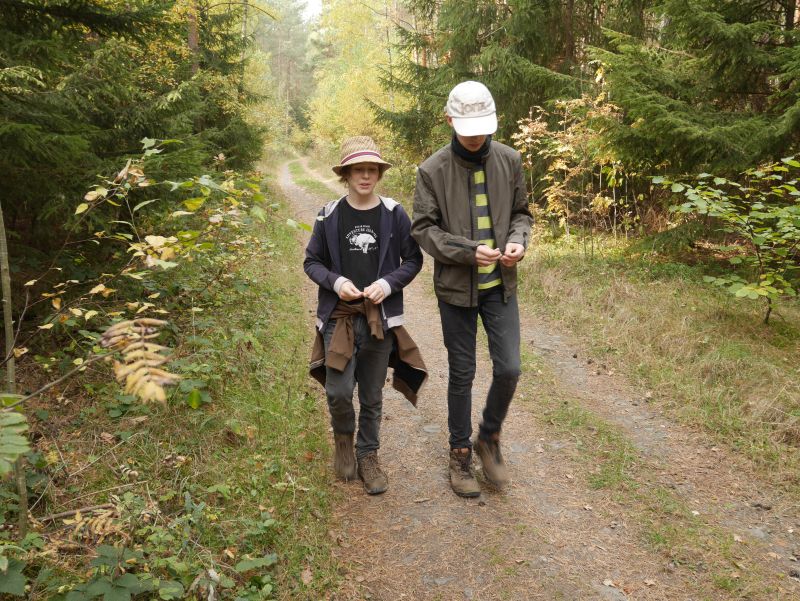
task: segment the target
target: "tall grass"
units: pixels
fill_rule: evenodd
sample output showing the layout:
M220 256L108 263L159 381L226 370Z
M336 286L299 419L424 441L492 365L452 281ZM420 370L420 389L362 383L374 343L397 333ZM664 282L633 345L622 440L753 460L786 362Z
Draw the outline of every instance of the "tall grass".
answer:
M564 324L588 340L594 352L602 356L636 380L682 420L704 428L757 461L797 481L800 435L800 308L796 302L780 303L776 320L766 327L762 322L763 307L756 302L737 299L702 282L703 264L688 265L651 254L633 255L610 240L596 239L593 259L584 252L584 244L576 239L537 244L521 267L520 293L534 311L542 312Z

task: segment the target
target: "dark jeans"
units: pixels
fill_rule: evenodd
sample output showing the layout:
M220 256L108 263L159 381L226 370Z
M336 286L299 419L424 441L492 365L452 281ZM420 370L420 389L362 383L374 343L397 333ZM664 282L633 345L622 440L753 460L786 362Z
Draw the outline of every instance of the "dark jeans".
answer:
M356 455L360 458L372 451L377 451L379 447L380 424L382 416L382 391L386 378L389 357L393 346L393 333L387 331L383 340L377 340L371 336L366 319L361 314L352 317L355 340L353 355L343 372L330 368L326 368L326 391L333 432L340 434L352 434L355 430L355 413L353 401L353 394L356 383L358 383L359 410L356 446ZM323 334L326 352L335 328L336 320L331 320L327 325Z
M479 294L477 307L461 307L439 301L439 305L444 342L448 352L449 371L448 394L448 422L451 448L471 448L472 425L471 421L472 387L476 369L476 351L477 319L479 314L488 338L489 351L492 362L492 381L487 397L478 434L483 440L500 431L505 418L520 375L520 323L516 295L504 303L502 288L498 287Z

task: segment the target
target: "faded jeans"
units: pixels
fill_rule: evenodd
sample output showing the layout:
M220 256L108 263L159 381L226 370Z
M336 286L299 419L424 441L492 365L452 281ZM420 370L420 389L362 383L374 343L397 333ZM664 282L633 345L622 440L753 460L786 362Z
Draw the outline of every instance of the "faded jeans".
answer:
M504 303L502 287L497 287L479 294L477 307L462 307L439 301L439 305L444 342L448 352L449 371L448 392L448 424L450 435L450 448L471 448L472 424L471 420L472 398L472 386L476 370L476 352L477 320L479 315L487 335L490 356L492 361L492 382L488 392L479 430L479 438L486 439L500 431L514 393L521 372L520 351L520 326L518 306L516 295Z
M358 431L356 441L356 457L361 458L370 452L379 450L380 423L382 416L382 391L386 378L389 357L393 346L393 335L391 331L384 332L384 340L378 340L372 337L366 319L362 314L353 316L354 345L353 356L341 372L330 367L326 368L326 393L333 431L337 434L352 434L355 430L355 413L353 399L354 390L357 382L359 400ZM326 353L330 343L337 320L330 320L326 326L323 335Z

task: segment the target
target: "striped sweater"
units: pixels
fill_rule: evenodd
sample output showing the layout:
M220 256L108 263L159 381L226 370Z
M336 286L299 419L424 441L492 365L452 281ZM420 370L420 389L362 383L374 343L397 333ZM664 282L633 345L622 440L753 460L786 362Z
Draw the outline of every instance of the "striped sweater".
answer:
M471 200L473 207L473 213L476 217L475 229L477 241L493 249L497 247L493 229L492 218L489 210L485 172L483 166L479 165L472 171L470 176ZM478 289L483 290L489 289L502 284L500 272L497 261L489 266L478 266L478 272L479 276Z

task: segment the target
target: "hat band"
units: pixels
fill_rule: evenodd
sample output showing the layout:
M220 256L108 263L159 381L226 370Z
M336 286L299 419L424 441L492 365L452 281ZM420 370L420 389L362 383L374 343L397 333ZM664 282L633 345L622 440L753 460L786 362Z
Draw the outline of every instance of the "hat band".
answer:
M353 159L364 156L370 156L375 157L382 160L381 155L377 152L367 150L363 151L359 151L351 154L342 159L341 164L343 165L352 160Z
M457 119L472 119L483 118L491 116L496 114L495 112L491 112L484 115L450 115L452 118Z

